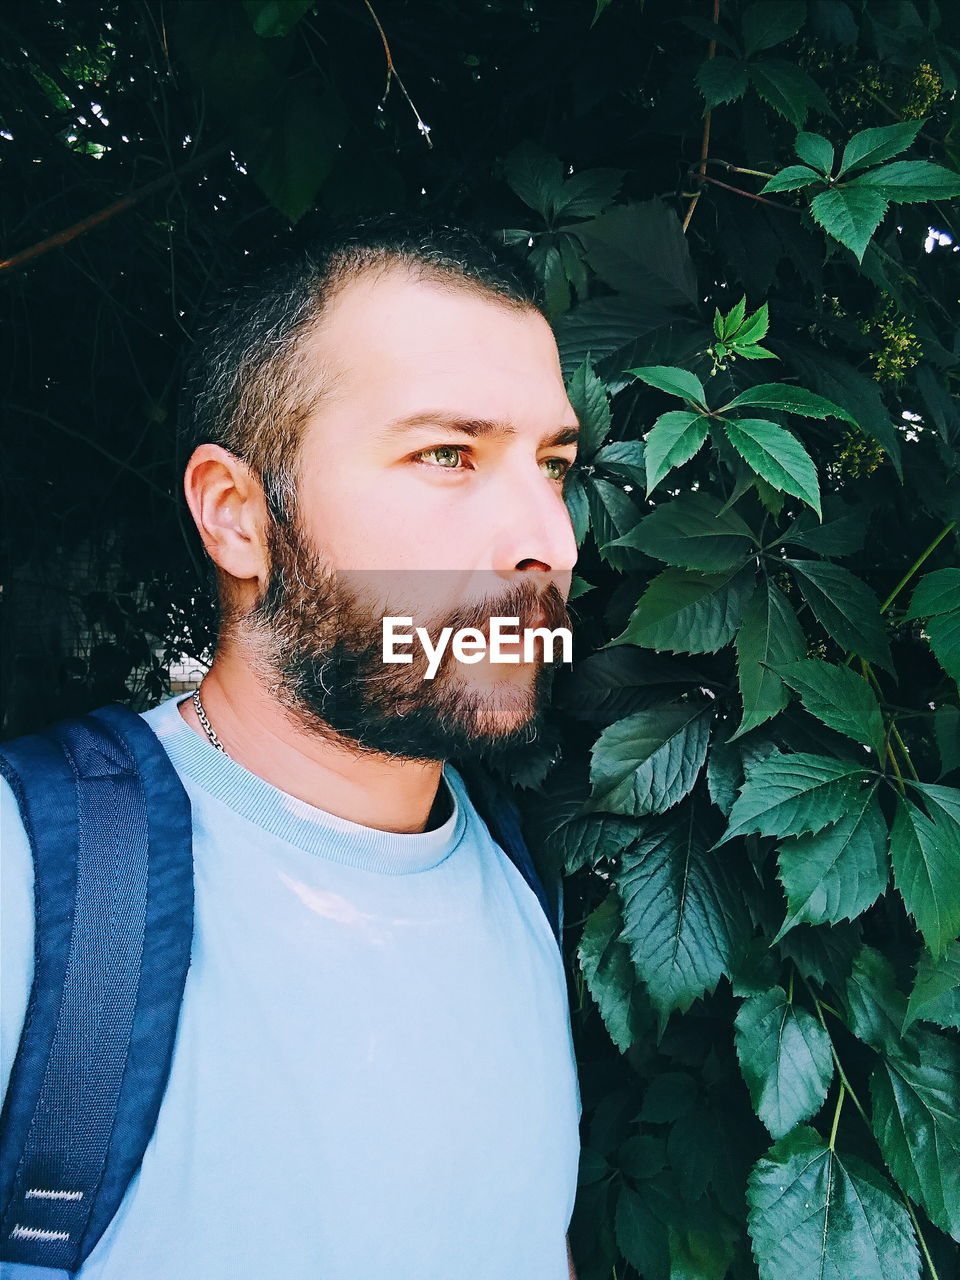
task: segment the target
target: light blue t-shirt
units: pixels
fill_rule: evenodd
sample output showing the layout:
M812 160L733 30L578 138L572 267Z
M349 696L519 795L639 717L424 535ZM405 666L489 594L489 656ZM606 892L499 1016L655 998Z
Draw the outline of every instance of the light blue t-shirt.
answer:
M145 1158L114 1220L78 1275L83 1280L567 1280L565 1240L576 1189L580 1103L564 972L557 947L537 899L474 810L456 770L444 768L454 810L444 825L421 834L392 834L343 820L285 794L217 751L184 722L172 697L143 717L163 741L193 805L196 911L193 947L169 1083ZM2 785L2 1021L0 1025L0 1087L5 1088L20 1032L32 974L32 873L29 849L12 794Z

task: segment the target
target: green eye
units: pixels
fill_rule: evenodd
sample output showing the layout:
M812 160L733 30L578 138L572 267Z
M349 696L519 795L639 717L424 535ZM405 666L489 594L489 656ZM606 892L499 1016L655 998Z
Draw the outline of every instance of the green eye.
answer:
M568 460L558 457L545 459L541 465L546 471L550 480L562 480L570 468L571 464Z
M456 469L461 459L461 452L458 448L451 446L443 446L424 451L420 456L425 459L434 459L439 466L448 469Z

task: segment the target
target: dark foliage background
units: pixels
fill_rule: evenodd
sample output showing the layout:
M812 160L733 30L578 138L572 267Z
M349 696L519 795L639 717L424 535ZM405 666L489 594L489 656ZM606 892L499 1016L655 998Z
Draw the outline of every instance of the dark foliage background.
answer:
M957 178L960 8L928 0L488 0L469 5L432 0L101 0L36 0L0 11L0 137L4 420L3 735L117 698L143 708L208 657L213 625L198 548L178 495L177 386L192 316L232 265L346 215L397 208L485 224L540 275L587 441L567 496L580 538L578 660L560 682L551 733L515 781L543 870L565 875L566 947L584 1106L582 1181L571 1235L581 1280L843 1277L848 1280L960 1277L960 646Z

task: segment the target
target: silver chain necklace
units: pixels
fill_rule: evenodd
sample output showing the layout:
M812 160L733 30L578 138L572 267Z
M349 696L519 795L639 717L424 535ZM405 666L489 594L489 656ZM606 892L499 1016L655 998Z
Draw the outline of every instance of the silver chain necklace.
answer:
M201 702L199 686L193 693L192 698L198 718L209 740L216 749L226 755L225 749L208 718Z

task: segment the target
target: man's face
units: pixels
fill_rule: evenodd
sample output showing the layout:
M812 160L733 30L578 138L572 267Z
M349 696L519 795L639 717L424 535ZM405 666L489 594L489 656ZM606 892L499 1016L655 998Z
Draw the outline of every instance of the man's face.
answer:
M528 739L541 709L548 673L540 657L514 665L458 663L448 651L434 679L424 680L427 656L414 644L412 665L385 665L382 648L383 615L409 616L435 639L443 626L484 628L490 616L519 617L519 627L569 625L564 605L577 550L562 492L563 475L575 456L576 418L564 389L554 338L544 318L460 288L416 280L400 269L353 280L334 301L302 354L326 390L306 427L299 463L298 508L294 523L271 530L272 578L249 622L288 706L321 731L329 729L372 750L429 760Z

